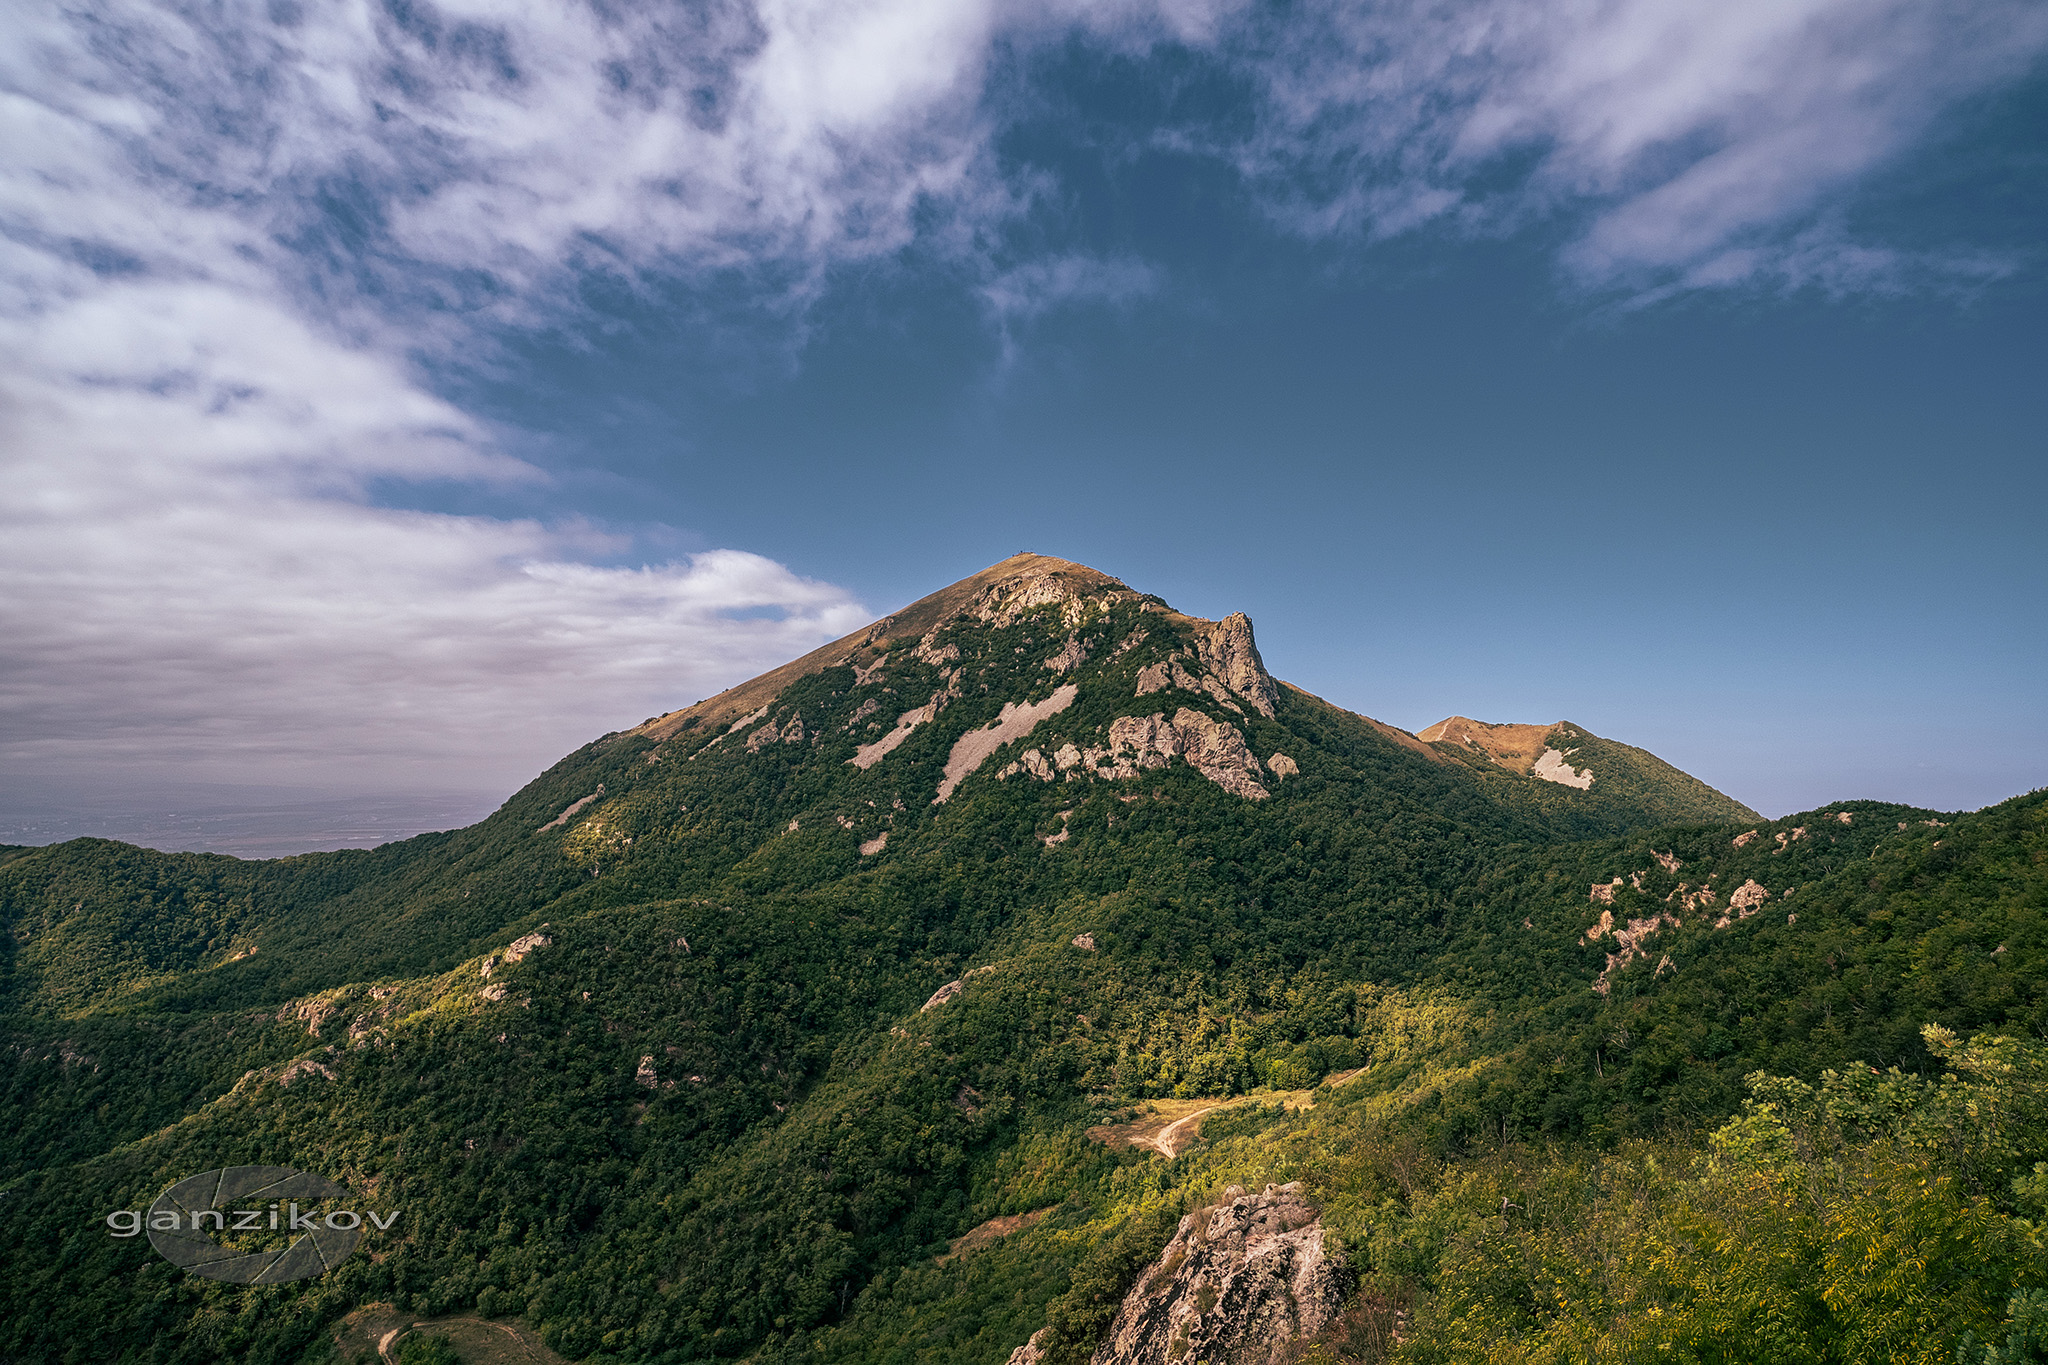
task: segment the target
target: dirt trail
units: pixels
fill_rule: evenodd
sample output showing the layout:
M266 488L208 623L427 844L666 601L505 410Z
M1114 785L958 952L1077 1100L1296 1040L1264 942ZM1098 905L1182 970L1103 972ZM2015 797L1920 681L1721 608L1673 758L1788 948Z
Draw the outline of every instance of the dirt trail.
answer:
M1137 1117L1128 1123L1088 1128L1087 1136L1106 1145L1144 1147L1170 1160L1176 1157L1199 1136L1201 1120L1212 1113L1242 1105L1280 1103L1290 1111L1313 1108L1313 1090L1256 1093L1242 1096L1193 1099L1162 1099L1143 1102ZM1364 1074L1364 1067L1331 1074L1321 1085L1338 1086Z
M1153 1148L1169 1159L1176 1157L1180 1148L1182 1131L1206 1115L1227 1106L1221 1102L1196 1111L1169 1124L1152 1138L1133 1138L1133 1145L1144 1145ZM1199 1129L1186 1135L1189 1141L1199 1135Z
M484 1346L485 1355L478 1357L472 1354L481 1348L475 1340L461 1340L468 1333L445 1333L465 1360L478 1359L496 1362L559 1362L560 1358L510 1324L474 1317L445 1317L432 1319L401 1319L400 1324L382 1332L376 1339L377 1356L387 1365L398 1365L394 1345L407 1334L418 1329L455 1327L483 1329L501 1334L508 1339L507 1347ZM389 1306L382 1306L387 1314Z

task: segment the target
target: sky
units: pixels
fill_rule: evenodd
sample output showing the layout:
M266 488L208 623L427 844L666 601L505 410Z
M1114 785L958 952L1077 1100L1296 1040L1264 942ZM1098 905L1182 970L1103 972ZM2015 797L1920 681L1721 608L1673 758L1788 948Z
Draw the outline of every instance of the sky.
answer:
M1083 561L1201 616L1247 611L1271 671L1333 701L1413 731L1447 716L1574 723L1650 750L1772 816L1852 797L1967 810L2048 784L2048 382L2048 10L2029 0L1401 0L1264 4L1225 0L714 0L693 4L103 3L8 8L0 29L0 807L304 803L420 795L479 815L576 745L720 690L1023 548Z

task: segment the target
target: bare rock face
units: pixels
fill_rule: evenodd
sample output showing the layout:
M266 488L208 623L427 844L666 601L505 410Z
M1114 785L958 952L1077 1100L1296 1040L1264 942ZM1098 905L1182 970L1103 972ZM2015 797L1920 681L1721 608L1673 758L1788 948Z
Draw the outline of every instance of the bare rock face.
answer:
M1242 713L1232 696L1243 698L1264 715L1273 716L1279 692L1253 645L1251 622L1241 613L1235 613L1219 622L1196 622L1193 637L1197 666L1205 671L1200 677L1183 667L1179 653L1139 670L1135 694L1141 697L1172 688L1208 694L1219 704Z
M1174 726L1180 736L1183 756L1205 776L1225 789L1248 799L1265 799L1269 792L1255 780L1261 766L1247 746L1240 731L1233 725L1215 720L1188 708L1182 708L1174 717Z
M1137 766L1145 768L1164 767L1171 757L1181 754L1181 739L1174 725L1162 712L1146 717L1118 717L1108 731L1111 752L1131 751L1135 753Z
M1096 769L1097 751L1090 750L1081 756L1099 775L1113 779L1134 776L1141 770L1165 766L1173 756L1181 756L1207 778L1236 795L1253 800L1265 800L1270 794L1257 780L1261 768L1236 727L1184 706L1169 721L1162 712L1148 717L1119 717L1109 728L1110 749L1099 757L1111 766Z
M1240 611L1210 625L1197 639L1197 646L1202 660L1228 688L1269 718L1275 714L1278 691L1255 647L1250 619Z
M1050 671L1065 673L1080 667L1089 657L1088 647L1079 639L1077 634L1070 634L1064 646L1058 653L1044 660L1043 666Z
M1059 605L1063 622L1071 631L1084 621L1091 607L1098 611L1134 596L1129 590L1091 570L1081 569L1082 576L1058 570L1023 571L989 584L975 599L966 612L979 620L1002 628L1010 625L1027 612L1046 605ZM1095 588L1097 596L1089 596L1090 587Z
M1349 1280L1343 1265L1325 1255L1319 1212L1303 1200L1298 1182L1247 1194L1233 1186L1226 1204L1184 1217L1175 1236L1124 1301L1106 1337L1093 1356L1091 1365L1281 1365L1295 1340L1321 1330L1338 1311Z
M543 933L535 931L513 941L505 951L504 960L507 964L516 963L532 952L539 948L551 946L553 940ZM544 924L540 927L544 929L550 926Z

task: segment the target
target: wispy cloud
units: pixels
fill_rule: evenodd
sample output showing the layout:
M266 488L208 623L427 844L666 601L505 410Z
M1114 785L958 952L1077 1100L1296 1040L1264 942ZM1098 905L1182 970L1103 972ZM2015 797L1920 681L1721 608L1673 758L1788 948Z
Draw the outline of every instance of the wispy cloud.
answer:
M1911 145L1953 101L2025 72L2048 48L2048 12L2022 0L1927 6L1907 0L1323 0L1297 5L869 0L724 0L678 9L460 3L188 6L126 2L22 17L0 71L10 91L9 235L94 266L273 280L318 307L331 326L368 331L401 316L409 343L483 319L528 322L571 300L585 276L740 272L789 289L842 261L887 256L920 239L987 260L988 279L1052 265L1004 258L999 229L1043 187L1004 180L991 149L1007 112L989 95L990 68L1021 50L1075 39L1139 55L1171 45L1244 78L1257 107L1206 142L1238 165L1284 223L1303 232L1502 231L1548 217L1578 224L1566 264L1588 280L1685 269L1728 250L1791 240L1827 199Z
M1901 260L1883 245L1815 234L1815 219L1846 190L1914 145L1952 102L2025 73L2048 49L2048 10L2011 0L1932 6L1901 0L1396 0L1379 4L1315 4L1247 22L1258 38L1238 60L1262 90L1263 116L1234 153L1284 224L1305 234L1395 234L1432 224L1455 232L1506 233L1538 221L1562 223L1571 234L1561 264L1588 286L1649 289L1806 281L1820 273L1842 287L1863 275L1880 288L1898 283Z
M55 162L58 140L87 159L30 194L51 221L118 183L124 212L86 232L159 261L166 251L234 245L308 289L350 281L393 302L518 312L588 270L735 269L888 253L910 240L920 209L974 204L987 135L976 106L996 14L987 4L745 4L728 2L655 10L582 5L346 4L105 5L72 23L53 18L25 37L9 72ZM138 188L204 223L185 229L136 220ZM44 230L65 236L80 223L45 221Z
M721 550L643 569L607 566L621 548L590 528L376 508L358 496L365 481L392 473L522 481L541 474L491 452L472 420L414 387L388 360L325 340L290 317L230 291L179 283L114 285L15 328L5 339L19 366L0 380L0 447L10 452L0 530L0 758L15 770L202 775L369 784L401 780L445 787L508 784L595 733L686 702L856 626L866 613L847 593L750 554Z
M972 142L919 145L903 180L887 192L831 163L837 145L870 156L895 117L863 79L917 36L820 20L809 67L742 10L700 19L688 34L609 28L592 13L532 9L513 27L437 11L276 5L233 11L131 5L26 20L7 50L1 143L0 444L8 489L0 511L0 757L17 768L191 765L243 778L292 772L365 780L420 764L469 766L476 781L508 782L600 728L686 701L855 626L865 613L846 592L734 550L634 570L607 566L619 548L579 527L388 510L367 500L375 480L544 480L496 449L490 432L421 382L415 356L457 357L487 336L590 268L643 271L683 259L719 266L885 250L903 239L909 200L954 174ZM941 98L957 67L942 58L907 98ZM776 81L805 88L801 101L771 99Z

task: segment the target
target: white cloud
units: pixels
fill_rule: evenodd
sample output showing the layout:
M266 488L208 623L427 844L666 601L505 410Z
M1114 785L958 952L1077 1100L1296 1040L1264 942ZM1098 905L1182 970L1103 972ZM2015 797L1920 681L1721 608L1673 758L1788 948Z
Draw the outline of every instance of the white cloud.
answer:
M1062 304L1078 301L1106 303L1122 302L1156 290L1160 273L1146 262L1130 259L1106 260L1089 256L1067 255L1017 266L993 278L981 289L984 300L994 313L1004 319L1035 316Z
M0 354L0 639L0 759L15 771L147 770L346 783L403 777L441 787L510 784L597 732L694 699L856 626L866 613L847 593L735 550L637 570L606 565L624 548L585 528L394 510L369 503L372 484L395 480L540 481L545 475L498 452L487 429L421 384L407 351L455 353L478 333L388 291L426 267L488 267L524 290L561 286L574 236L607 230L649 252L717 254L719 234L802 234L827 189L800 203L798 171L768 205L744 197L650 242L629 216L632 159L603 166L607 127L565 123L512 196L504 168L522 155L514 101L495 114L448 72L490 85L485 41L403 34L368 7L337 7L280 36L256 9L202 29L174 10L109 6L75 29L25 19L0 99ZM302 240L315 220L305 197L343 176L374 187L364 211L393 224L386 237L334 258ZM448 155L441 186L397 194L469 120L503 155ZM525 33L533 63L573 64L572 38L539 25ZM469 214L444 202L448 184L480 186ZM872 122L874 102L854 91L836 99ZM391 76L409 55L447 70Z
M1403 0L1373 5L1330 3L1294 11L1241 61L1263 89L1264 117L1237 154L1249 177L1264 187L1281 219L1302 232L1400 233L1430 222L1465 231L1508 232L1545 217L1579 225L1563 264L1592 286L1687 287L1808 280L1818 272L1845 287L1863 271L1880 287L1897 282L1897 256L1838 234L1832 260L1820 262L1813 218L1834 198L1914 144L1952 102L2021 75L2048 50L2048 9L2020 0L1929 6L1910 0Z
M1680 277L1738 248L1762 265L1827 200L1907 147L1955 100L2021 74L2048 49L2048 11L2026 0L1473 0L1324 0L1272 10L1235 0L1080 5L1070 0L718 0L681 9L451 0L389 8L360 0L188 6L113 0L86 11L23 13L0 61L8 125L6 226L47 247L216 279L269 276L343 333L390 347L475 345L477 321L552 322L592 270L623 278L734 271L801 301L834 263L889 255L921 237L971 260L991 289L1047 263L1002 258L1001 228L1044 187L1003 178L991 148L1006 112L987 90L993 64L1076 36L1136 56L1176 43L1249 81L1257 108L1193 139L1236 161L1284 221L1305 232L1503 231L1548 216L1581 225L1565 262L1589 282Z
M322 340L292 319L219 289L143 285L111 289L36 320L33 349L19 333L5 339L23 364L0 380L0 441L9 487L0 518L0 759L15 770L145 772L356 784L400 780L442 787L509 786L593 735L692 700L858 626L867 613L840 588L804 580L764 558L727 549L637 570L592 563L617 547L587 528L375 508L355 496L364 480L391 474L526 479L539 473L488 452L471 420L413 387L376 357ZM733 612L779 608L766 619Z

